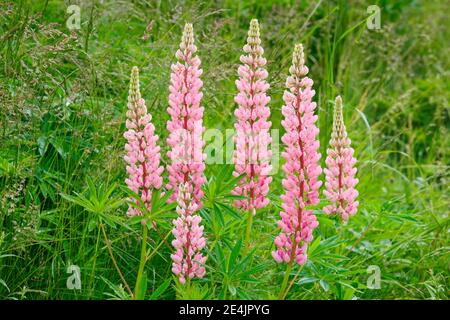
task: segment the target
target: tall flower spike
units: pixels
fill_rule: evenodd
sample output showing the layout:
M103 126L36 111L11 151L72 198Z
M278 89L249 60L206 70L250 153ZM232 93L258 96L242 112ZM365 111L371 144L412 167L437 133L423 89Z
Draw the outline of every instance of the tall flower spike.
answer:
M130 86L128 100L128 107L126 125L127 131L123 134L127 141L125 146L126 154L124 158L127 164L126 169L129 177L125 180L128 187L134 192L139 195L149 211L151 207L152 188L159 189L162 185L162 176L163 168L160 164L160 148L156 143L159 137L154 133L155 129L151 121L151 116L147 111L144 99L141 98L139 87L139 71L137 67L133 67L131 75ZM140 210L130 205L128 211L128 216L143 215Z
M181 284L185 283L187 278L191 279L195 277L202 278L206 273L204 266L207 258L202 255L201 250L205 247L206 241L203 235L203 226L200 227L201 217L195 214L199 207L191 197L189 190L189 183L179 185L178 199L177 200L178 205L176 210L180 217L173 221L174 227L172 231L175 238L172 243L176 250L171 256L173 261L172 270L179 278Z
M271 113L267 105L271 98L265 94L270 87L266 80L268 74L265 68L266 60L263 56L264 51L261 45L258 21L254 18L251 22L246 45L242 48L246 54L241 56L239 60L243 63L238 69L239 79L235 81L239 92L234 99L238 106L234 113L237 119L235 126L236 132L235 142L237 147L234 156L235 171L233 173L235 177L244 175L232 192L233 195L245 196L245 199L235 200L235 206L255 213L256 209L265 207L269 202L267 196L269 189L269 185L272 180L268 175L271 170L270 162L271 152L268 147L271 142L269 131L272 123L267 120Z
M343 110L341 96L336 96L333 121L333 127L330 142L330 146L327 150L327 157L326 162L327 168L325 169L326 179L326 188L323 193L331 203L331 204L324 207L324 212L328 214L339 214L344 221L348 220L349 216L356 214L359 202L355 200L359 194L355 187L359 180L355 178L357 169L353 167L357 161L354 156L354 150L351 146L351 141L348 137L343 118Z
M319 144L317 137L319 130L315 124L318 117L314 113L317 104L311 101L316 92L312 89L313 81L306 76L309 71L305 64L302 44L297 44L294 50L292 64L289 70L291 75L287 78L286 86L290 90L285 90L283 98L285 103L281 111L284 117L282 124L286 131L281 140L285 147L282 156L286 161L283 167L285 177L282 182L285 192L281 197L282 203L281 219L278 224L282 232L275 239L276 250L271 253L276 262L285 262L290 264L294 261L300 265L304 264L307 259L307 244L313 240L312 232L318 225L316 218L309 206L319 204L318 190L322 183L317 179L322 170L318 162L321 156L318 152Z
M199 67L201 62L195 54L198 48L194 45L193 24L186 24L184 30L180 47L176 54L178 62L171 66L172 71L170 82L169 106L167 110L171 117L167 124L167 128L170 133L167 142L171 149L168 153L170 164L166 167L170 177L166 188L174 191L168 202L174 202L177 198L179 185L187 183L189 192L193 194L193 201L201 208L203 193L200 189L206 180L203 174L205 167L204 161L206 156L203 152L204 142L201 135L204 131L203 120L204 108L199 105L203 94L199 91L203 84L200 78L202 71Z

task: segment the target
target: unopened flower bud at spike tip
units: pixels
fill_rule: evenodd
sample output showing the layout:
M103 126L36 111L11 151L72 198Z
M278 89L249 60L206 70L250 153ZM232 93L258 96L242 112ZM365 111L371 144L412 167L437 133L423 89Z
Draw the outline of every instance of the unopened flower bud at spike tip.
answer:
M342 99L340 95L338 95L335 99L335 108L338 109L342 109Z
M261 42L260 35L260 29L259 24L257 19L253 19L252 21L251 19L250 26L248 31L247 44L248 46L253 49L253 54L258 54L262 55L263 51L261 45L260 47ZM251 52L249 48L244 47L244 51L247 53Z
M193 25L190 23L186 23L184 28L182 37L181 46L182 49L186 48L189 46L194 44L194 40Z
M291 77L288 77L287 81L286 86L292 90L292 87L297 87L301 78L307 75L309 71L305 64L305 57L303 48L303 44L296 44L294 48L292 59L292 64L289 70Z
M251 20L250 25L250 32L255 31L259 32L259 24L258 20L254 18L254 19Z
M296 44L294 49L293 58L293 65L296 66L301 66L305 63L304 60L304 56L303 45L301 44Z
M129 110L130 108L130 104L132 105L131 108L134 108L135 106L141 98L139 90L139 71L138 67L134 66L131 73L130 79L129 94L128 100L129 106Z

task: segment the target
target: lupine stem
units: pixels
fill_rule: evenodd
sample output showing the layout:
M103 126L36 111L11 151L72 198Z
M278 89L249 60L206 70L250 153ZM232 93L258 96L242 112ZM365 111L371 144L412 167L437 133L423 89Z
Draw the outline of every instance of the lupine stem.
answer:
M287 265L283 281L281 287L279 295L279 300L282 300L285 296L287 292L286 291L285 293L289 278L292 268L293 260L291 260Z
M283 300L285 299L287 295L290 290L290 289L293 285L295 281L298 277L303 267L304 266L300 266L299 270L298 271L292 280L289 284L289 285L286 290L282 298Z
M252 230L253 216L254 214L252 210L249 210L248 215L246 230L244 246L244 252L243 250L244 256L248 253L248 251L250 246L251 228Z
M143 227L143 235L141 247L140 261L138 273L136 283L134 297L134 299L137 299L137 296L141 289L142 285L142 279L146 262L146 250L148 234L148 228L146 224L144 224Z
M118 273L125 287L130 295L133 296L133 294L121 271L113 254L112 248L109 240L107 237L105 229L103 223L100 223L100 227L104 237L105 242L107 246L109 254Z
M186 284L186 288L189 293L191 286L191 278L189 277L187 277Z

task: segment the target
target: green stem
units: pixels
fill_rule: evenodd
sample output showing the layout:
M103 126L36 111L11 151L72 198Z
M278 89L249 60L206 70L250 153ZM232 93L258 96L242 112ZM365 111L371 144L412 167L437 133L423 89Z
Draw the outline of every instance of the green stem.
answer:
M243 255L245 256L247 255L250 244L250 240L252 224L253 220L253 212L249 210L248 215L246 231Z
M292 267L292 261L294 260L291 260L288 264L286 269L280 292L279 295L279 300L283 300L283 299L286 294L287 293L285 293L289 278Z
M188 291L190 295L191 282L191 278L188 276L186 280L186 285L187 293Z
M140 291L140 289L142 285L142 278L146 261L146 249L148 234L148 229L146 224L144 224L143 227L143 237L141 247L141 251L139 268L136 282L135 289L134 299L136 299L137 295Z
M102 231L104 238L109 254L118 273L125 287L130 295L131 296L133 295L131 290L127 282L120 269L114 256L112 248L111 243L106 234L105 228L102 222L100 222L100 228Z
M98 248L99 247L100 235L101 231L102 230L98 229L96 243L94 251L92 268L91 271L89 283L88 288L90 288L90 296L92 296L94 288L93 285L95 273L96 264Z
M283 300L287 297L286 296L293 285L298 277L303 267L303 264L299 269L298 271L292 280L287 288L285 293L284 294L282 298Z

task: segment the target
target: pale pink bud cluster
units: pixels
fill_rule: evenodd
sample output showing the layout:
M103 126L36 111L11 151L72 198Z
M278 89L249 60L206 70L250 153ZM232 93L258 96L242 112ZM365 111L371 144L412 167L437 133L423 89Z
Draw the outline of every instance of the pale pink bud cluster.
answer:
M348 220L349 216L356 214L359 202L355 200L359 194L355 187L359 180L355 178L357 169L353 167L357 161L354 156L354 150L351 146L351 141L347 135L346 128L343 120L342 101L341 97L337 96L335 102L334 116L333 123L333 128L330 141L330 148L327 149L327 157L326 162L327 168L325 169L326 179L324 194L332 204L328 205L324 207L324 212L328 214L339 214L344 221Z
M281 219L278 224L282 232L275 239L276 250L271 253L275 261L289 263L294 261L301 265L307 261L307 244L313 240L312 232L318 225L316 218L309 206L319 204L318 190L322 183L317 179L322 170L319 165L320 153L318 153L319 143L317 137L319 130L315 124L318 117L314 113L317 104L311 100L316 92L312 89L313 81L307 77L308 69L305 64L302 45L296 45L293 55L293 62L290 68L290 75L287 79L286 85L289 90L285 90L283 98L285 103L281 111L284 117L282 124L286 131L282 138L285 148L282 155L286 162L283 167L286 176L282 182L285 192L281 197L282 203Z
M139 71L137 67L133 67L131 75L130 86L128 100L128 107L126 125L127 131L123 134L127 141L125 146L126 152L124 158L127 164L126 169L128 177L125 181L128 187L134 192L140 196L147 209L151 210L152 188L160 189L162 185L162 176L163 168L160 164L160 148L156 143L159 137L154 133L155 129L151 121L151 116L147 111L144 99L141 98L139 87ZM130 205L128 211L128 216L143 215L141 211Z
M269 189L269 185L272 180L268 175L271 170L270 162L271 152L268 147L271 142L270 132L271 122L267 120L271 114L267 105L271 98L265 94L270 87L266 80L268 74L265 68L266 60L263 56L264 51L261 45L258 20L252 19L248 33L247 44L242 48L246 54L241 56L240 60L243 64L238 68L239 79L235 82L239 92L235 97L235 101L238 105L235 114L237 121L235 125L236 133L235 139L236 147L234 158L235 170L234 177L244 175L232 192L233 195L243 196L247 199L240 199L235 201L236 207L251 210L255 213L255 209L267 206L269 202L267 196Z
M177 201L178 205L176 210L179 216L176 220L173 220L174 228L172 232L175 238L172 243L176 250L171 256L173 261L172 268L172 272L179 277L180 283L184 284L187 278L191 279L195 277L202 278L206 273L204 265L207 259L202 255L201 250L206 246L206 241L203 235L203 226L199 226L202 218L194 213L200 208L191 197L188 184L180 184Z
M167 128L170 132L167 142L171 149L168 153L170 164L166 167L170 177L166 188L174 191L169 199L170 203L177 199L178 189L180 184L188 183L188 189L193 195L193 201L201 207L203 194L201 187L206 180L203 174L205 167L204 161L206 156L203 152L204 143L202 136L204 131L203 122L203 116L204 108L199 105L203 94L199 91L203 84L200 78L201 73L199 57L194 55L197 50L195 45L192 24L186 24L184 30L180 47L175 54L179 61L172 66L168 113L172 117L167 123Z

